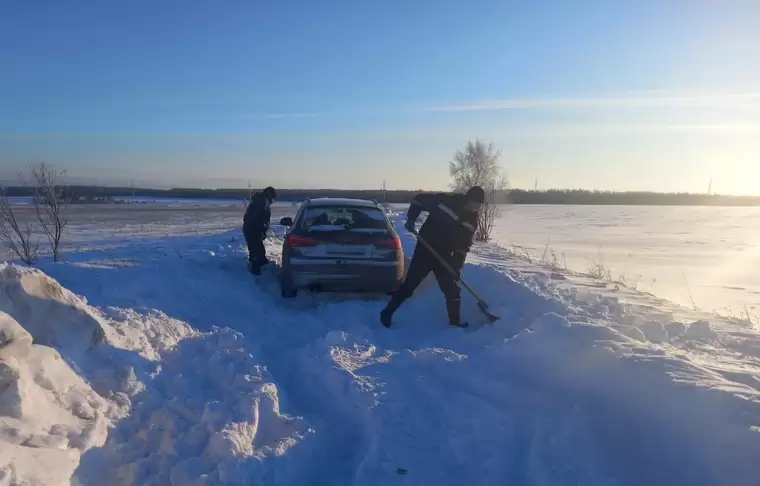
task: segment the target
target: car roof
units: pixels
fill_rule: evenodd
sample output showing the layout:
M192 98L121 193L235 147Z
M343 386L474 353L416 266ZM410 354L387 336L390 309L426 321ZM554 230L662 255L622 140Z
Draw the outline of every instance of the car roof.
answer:
M314 198L307 201L307 206L349 206L372 207L378 207L378 203L374 201L363 199L341 198Z

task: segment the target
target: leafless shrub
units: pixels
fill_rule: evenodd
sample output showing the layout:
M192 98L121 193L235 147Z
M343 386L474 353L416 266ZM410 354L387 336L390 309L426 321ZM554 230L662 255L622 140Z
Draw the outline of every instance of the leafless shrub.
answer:
M684 273L683 272L681 273L687 294L687 296L691 304L693 310L695 311L699 311L700 309L698 305L696 303L694 299L691 291L686 277Z
M510 247L506 249L509 255L515 258L521 259L529 263L534 263L535 258L531 249L510 242Z
M750 329L754 329L760 322L760 316L755 313L756 307L745 304L738 312L734 310L733 306L729 305L725 306L722 312L714 311L713 313L718 316L726 318L731 322L736 325Z
M540 264L544 265L548 265L550 262L549 257L550 259L550 254L554 254L553 249L550 248L550 244L548 241L545 246L541 257L539 261ZM554 259L556 260L556 255L554 255Z
M608 282L612 282L612 277L611 270L603 262L594 260L590 263L588 271L588 275L593 278L604 281Z
M29 166L30 172L34 186L34 205L39 223L49 242L54 261L59 261L60 257L61 243L64 230L68 223L68 209L72 196L71 191L67 192L58 180L59 174L64 176L66 172L59 172L44 163Z
M627 285L627 277L628 263L626 263L623 269L620 273L615 281L621 284L626 285Z
M452 162L450 162L450 174L453 179L452 188L458 192L464 192L476 185L481 186L485 192L485 201L480 210L477 230L473 238L478 241L488 241L494 226L496 218L499 214L498 199L500 192L508 187L508 181L499 163L500 151L494 151L492 144L487 145L479 140L468 143L464 150L457 151Z
M560 254L562 258L561 261L554 249L550 246L550 242L547 242L544 248L538 263L551 269L556 273L568 270L565 253Z
M19 223L9 198L4 188L0 187L0 241L14 254L23 262L28 265L33 265L39 257L39 240L33 240L33 226L28 222L23 224Z
M742 321L746 323L749 328L755 328L758 321L760 317L755 314L755 306L749 306L745 304L742 310L741 317Z

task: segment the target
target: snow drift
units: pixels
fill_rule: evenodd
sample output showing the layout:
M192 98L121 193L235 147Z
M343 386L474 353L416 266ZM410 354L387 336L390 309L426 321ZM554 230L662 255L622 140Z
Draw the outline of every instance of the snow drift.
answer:
M285 463L266 464L266 457L279 457L309 433L301 419L280 413L277 390L266 371L255 362L240 334L225 328L203 334L158 312L143 314L127 309L95 310L40 271L8 265L0 265L0 473L0 484L68 484L73 477L88 484L102 484L104 471L109 471L108 484L218 484L277 479L287 472Z
M372 296L302 295L292 301L280 298L274 264L256 281L247 273L242 239L237 231L220 235L165 238L76 255L72 263L43 266L57 281L35 270L0 266L0 318L0 353L9 395L0 412L0 438L4 479L8 484L66 482L70 476L79 484L280 484L383 485L387 484L640 485L755 485L760 471L760 334L708 316L688 314L639 293L604 288L571 274L559 281L552 278L552 270L521 263L496 246L481 246L469 258L463 274L503 319L492 325L484 324L472 299L464 294L463 315L473 326L468 330L447 328L442 296L435 285L424 285L397 313L390 331L376 321L385 301ZM268 256L277 263L282 239L267 241ZM410 254L413 241L404 235L405 251ZM87 298L89 305L56 282ZM45 478L34 463L47 464Z
M65 362L56 350L46 346L32 344L32 336L6 313L0 311L0 484L67 484L78 464L79 453L104 442L106 434L108 404Z
M303 420L280 413L277 389L264 369L256 363L238 333L227 329L186 338L162 358L160 373L146 385L145 390L133 397L131 414L117 425L102 448L87 455L78 473L79 480L87 484L99 484L104 470L110 471L109 482L113 484L178 485L275 483L288 480L296 469L296 454L285 456L289 449L309 434ZM270 463L266 459L283 457Z
M5 264L0 264L0 308L23 324L24 328L32 335L35 343L55 347L64 348L71 351L83 351L101 342L104 338L104 332L101 324L95 316L78 298L41 272Z

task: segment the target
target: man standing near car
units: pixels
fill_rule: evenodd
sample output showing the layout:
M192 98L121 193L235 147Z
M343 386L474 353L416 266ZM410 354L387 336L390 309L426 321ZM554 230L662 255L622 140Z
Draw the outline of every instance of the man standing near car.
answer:
M263 191L254 195L249 204L243 219L243 233L248 247L250 268L252 273L256 275L260 275L261 267L269 263L267 259L263 242L266 238L266 234L269 228L271 217L271 205L276 198L276 190L270 186L265 188Z
M473 237L477 228L479 212L485 198L485 192L480 186L474 186L464 194L419 194L413 199L407 214L406 229L413 233L415 229L415 223L422 211L429 212L428 217L419 232L419 236L458 273L462 268L473 241ZM414 251L405 280L394 294L386 307L381 313L380 320L385 327L390 327L393 314L414 291L429 273L433 272L446 300L446 306L450 325L467 328L467 324L460 321L461 291L456 282L458 276L450 274L425 245L418 242Z

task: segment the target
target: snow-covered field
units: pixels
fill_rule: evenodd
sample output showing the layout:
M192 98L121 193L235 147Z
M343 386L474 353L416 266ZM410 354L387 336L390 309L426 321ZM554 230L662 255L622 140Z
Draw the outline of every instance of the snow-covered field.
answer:
M504 206L493 235L496 241L524 257L526 249L535 260L551 259L553 250L559 266L586 273L597 263L599 271L609 271L610 277L685 306L741 317L748 311L760 322L760 237L760 207L677 207L607 206L525 206Z
M590 270L607 274L610 279L688 307L740 318L749 315L760 323L760 273L754 270L760 267L760 207L664 207L504 205L493 232L494 242L520 257L554 264L559 268L587 274ZM99 249L127 238L199 234L223 231L240 225L244 203L227 200L156 200L149 198L122 198L136 204L99 206L85 205L72 206L70 234L65 243L69 252ZM274 220L294 212L294 204L285 202L275 204ZM22 219L34 219L33 208L21 209ZM405 211L407 205L391 205L394 210ZM0 247L0 261L10 256Z
M757 331L663 301L654 296L568 272L561 273L514 257L510 248L479 245L469 257L463 275L503 318L493 325L485 324L472 300L465 296L463 313L473 326L467 331L447 327L442 295L430 281L397 313L393 329L382 328L376 319L386 300L378 296L304 294L293 300L281 299L273 266L258 281L246 271L238 207L222 218L187 208L163 218L146 207L140 219L110 215L72 221L72 242L64 263L40 262L40 271L0 264L0 485L20 484L166 484L453 485L757 485L760 468L760 337ZM278 260L283 228L266 245L271 258ZM404 233L404 248L410 255L414 241Z

